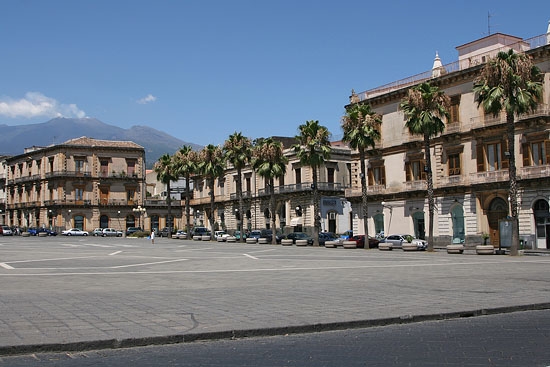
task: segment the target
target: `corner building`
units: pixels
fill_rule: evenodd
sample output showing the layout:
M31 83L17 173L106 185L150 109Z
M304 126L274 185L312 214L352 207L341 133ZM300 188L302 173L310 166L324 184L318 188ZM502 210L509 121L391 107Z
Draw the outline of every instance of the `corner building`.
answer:
M403 114L398 107L410 88L427 81L441 89L451 100L450 117L442 134L431 140L431 156L436 206L434 217L434 245L441 246L453 243L480 244L482 235L489 234L491 244L498 248L500 237L499 221L510 215L508 169L508 155L505 112L496 117L484 113L483 109L478 107L472 90L475 78L479 76L485 62L499 52L511 50L529 55L544 75L543 97L536 111L517 117L515 123L515 155L517 167L520 239L525 248L539 248L550 249L550 215L549 211L550 189L550 25L547 34L528 39L497 33L456 48L459 54L458 61L444 66L437 53L432 69L426 72L351 96L350 103L369 103L375 111L383 116L381 128L382 138L368 154L367 167L369 234L410 234L420 238L428 237L428 206L426 190L425 161L422 136L411 136L406 128ZM352 152L352 187L346 190L346 198L352 203L354 232L362 232L361 194L358 153Z

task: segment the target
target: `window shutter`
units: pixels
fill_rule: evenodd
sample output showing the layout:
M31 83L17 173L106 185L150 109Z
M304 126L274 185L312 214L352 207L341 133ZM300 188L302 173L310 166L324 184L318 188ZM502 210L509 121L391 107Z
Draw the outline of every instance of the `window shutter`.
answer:
M530 157L529 146L531 146L527 143L523 143L522 146L523 165L523 167L527 167L531 165L530 162Z
M410 162L405 162L405 166L406 180L408 182L412 181L411 172L412 172Z
M421 162L422 171L421 172L421 180L427 180L427 173L426 169L430 169L431 168L427 167L426 162L427 161L423 160Z
M385 186L386 182L385 181L385 166L381 166L383 167L380 167L380 184Z
M477 168L477 172L484 172L485 170L485 164L484 153L484 149L482 144L478 142L477 145L476 152Z
M369 168L368 170L367 168L368 178L368 186L373 186L374 184L374 175L373 170Z
M544 143L545 149L545 160L544 164L550 164L550 140L546 140Z

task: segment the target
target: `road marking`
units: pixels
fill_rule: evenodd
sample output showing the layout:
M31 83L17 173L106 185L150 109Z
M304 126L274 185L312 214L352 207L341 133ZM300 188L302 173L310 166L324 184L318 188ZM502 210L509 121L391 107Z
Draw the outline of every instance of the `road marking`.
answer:
M117 255L118 254L122 252L123 251L115 251L117 252L110 253L109 256Z
M242 254L245 256L255 260L258 260L258 258L245 253L246 254Z
M142 266L151 265L155 265L169 263L184 261L189 260L187 259L178 259L174 260L171 260L155 262L146 263L132 264L128 265L124 265L109 267L112 269L126 268L131 267Z
M15 269L11 266L5 263L0 263L0 267L1 267L8 270L12 270Z

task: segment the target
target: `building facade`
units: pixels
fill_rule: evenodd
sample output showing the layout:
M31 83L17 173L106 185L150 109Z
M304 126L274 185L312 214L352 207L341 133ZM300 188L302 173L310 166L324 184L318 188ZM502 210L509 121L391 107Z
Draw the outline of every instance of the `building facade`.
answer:
M57 145L28 148L24 153L6 159L6 224L23 228L34 227L47 227L61 230L74 227L89 231L97 227L111 227L122 230L130 226L138 226L145 213L133 210L139 206L145 206L144 196L145 188L145 159L144 148L132 142L99 140L82 137Z
M506 117L504 113L496 117L486 114L478 107L472 90L475 78L479 76L484 63L499 52L511 49L528 54L544 75L543 99L535 112L516 117L515 130L516 159L519 190L519 219L521 243L528 248L550 248L550 110L550 28L548 34L524 40L520 38L498 33L458 47L459 60L444 66L437 54L431 71L351 96L350 103L369 103L374 111L382 115L381 139L368 154L367 167L369 204L368 211L369 233L405 233L421 238L427 237L428 215L423 137L410 135L405 125L404 115L398 107L409 88L427 81L441 89L451 100L450 118L446 123L445 131L431 141L431 156L436 208L434 215L434 234L435 246L453 243L480 243L483 236L488 235L492 244L498 247L505 218L510 215L509 201L508 156L506 133ZM354 152L352 166L352 187L346 190L346 198L353 204L353 230L360 233L363 227L358 155Z
M270 196L267 182L249 166L242 169L242 182L245 211L240 216L236 184L237 170L231 167L227 168L223 176L215 180L214 195L215 200L214 229L225 229L231 232L238 228L238 221L242 219L243 229L249 230L270 228L271 216L269 200ZM284 153L289 159L285 175L275 180L276 209L274 214L276 218L276 230L285 233L296 231L312 232L314 224L312 178L312 169L308 166L303 166L300 162L291 146L294 142L293 138L275 138L283 143ZM330 159L318 170L318 183L320 202L321 230L340 233L350 229L349 213L351 209L350 203L344 198L344 189L350 185L350 167L351 151L344 145L333 145ZM210 206L209 188L205 180L198 177L193 182L193 198L190 203L193 209L192 223L196 226L209 226Z

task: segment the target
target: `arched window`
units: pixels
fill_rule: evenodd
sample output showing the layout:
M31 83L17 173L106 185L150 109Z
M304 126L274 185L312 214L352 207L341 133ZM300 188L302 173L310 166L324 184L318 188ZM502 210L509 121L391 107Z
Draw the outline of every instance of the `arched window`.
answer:
M80 229L80 230L84 230L84 217L81 215L75 215L74 218L74 227Z
M109 217L106 215L101 215L100 218L100 228L105 228L109 227Z

